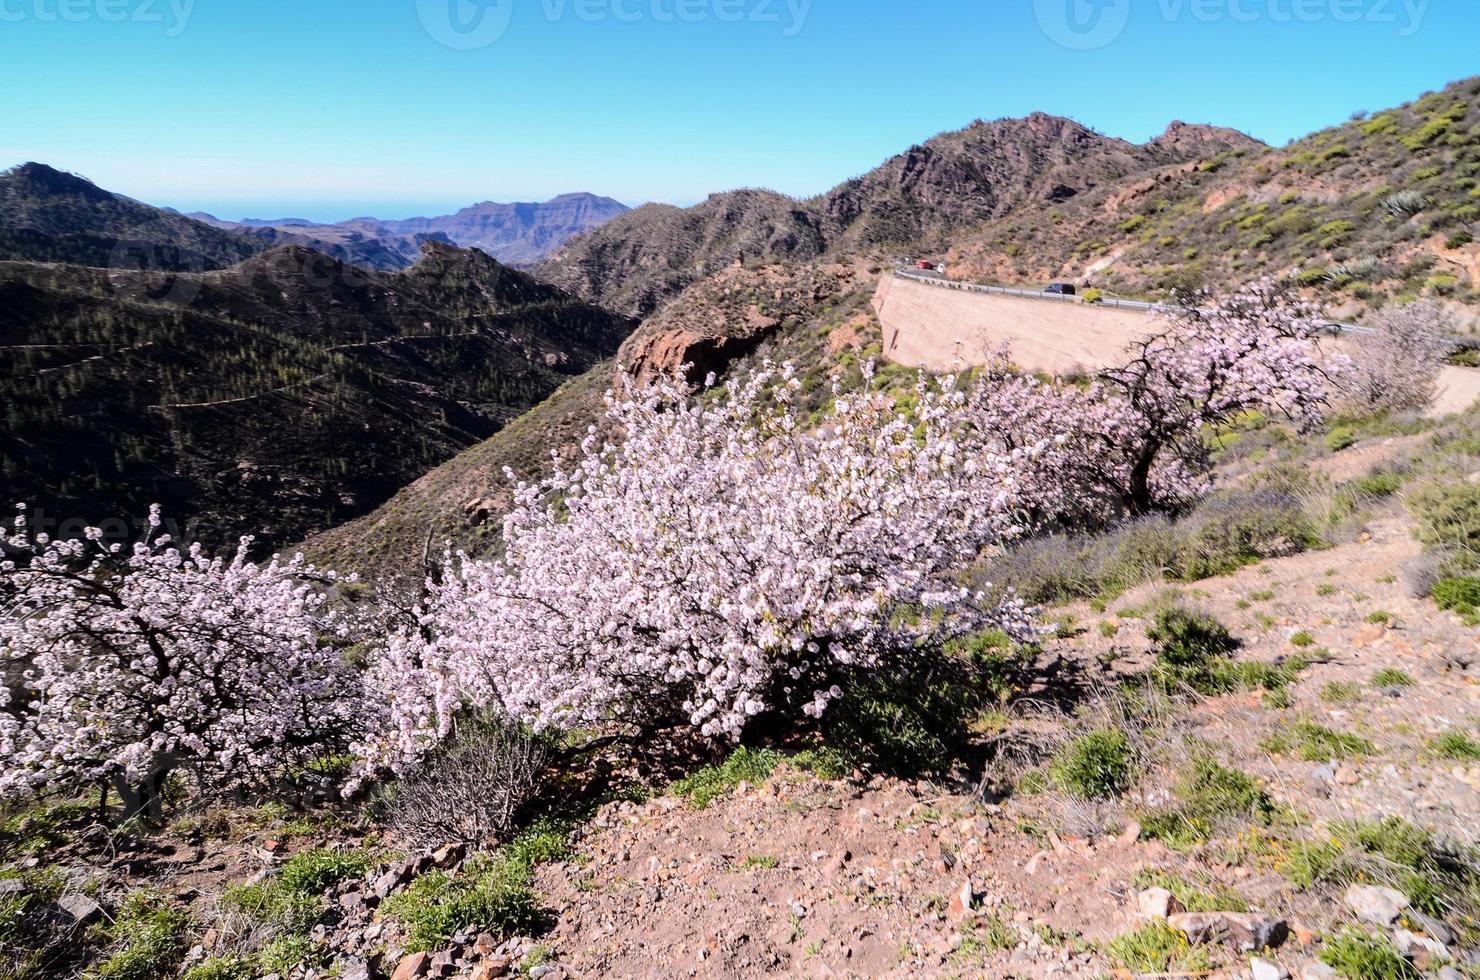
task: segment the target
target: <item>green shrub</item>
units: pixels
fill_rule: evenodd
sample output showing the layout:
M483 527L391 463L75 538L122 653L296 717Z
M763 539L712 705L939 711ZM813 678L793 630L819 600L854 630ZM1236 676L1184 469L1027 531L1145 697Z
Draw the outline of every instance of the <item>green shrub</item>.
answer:
M1480 551L1480 485L1463 481L1430 482L1409 495L1406 501L1417 525L1416 534L1423 543L1439 549L1453 551L1463 556L1467 565L1473 565L1475 552Z
M547 822L525 831L497 852L473 858L457 876L440 870L429 871L384 904L385 911L406 925L409 951L426 951L446 947L455 934L487 932L501 938L531 932L543 926L550 917L531 888L535 866L541 863L562 858L569 852L568 837L563 829ZM760 764L751 761L752 771L759 771Z
M1241 771L1223 766L1209 757L1197 756L1181 778L1176 789L1176 805L1145 815L1141 821L1143 838L1161 840L1174 848L1185 848L1208 840L1221 824L1233 820L1268 827L1287 811L1273 800L1256 780Z
M1224 625L1212 616L1178 607L1158 612L1152 625L1147 631L1159 665L1176 670L1203 668L1211 661L1230 656L1241 646Z
M1421 974L1396 948L1386 937L1348 928L1324 944L1319 955L1321 961L1349 980L1419 980Z
M1457 612L1464 616L1474 616L1480 608L1480 578L1470 577L1453 577L1440 580L1432 587L1431 594L1439 608Z
M771 750L740 747L724 763L705 767L674 783L670 791L685 799L696 809L707 808L712 801L730 792L743 781L758 785L764 782L784 759L781 754Z
M258 971L264 976L275 974L284 975L305 964L317 965L323 960L322 949L305 935L282 935L269 940L255 956Z
M262 882L230 888L225 895L228 902L258 921L290 934L305 934L317 923L326 909L322 892L337 883L366 875L372 864L371 855L361 851L342 851L325 848L316 848L299 853L288 860L275 876Z
M1461 230L1451 234L1447 239L1445 243L1445 247L1451 250L1460 248L1468 245L1474 243L1474 236L1469 230Z
M1105 951L1112 963L1133 974L1195 974L1211 970L1213 966L1210 956L1204 948L1192 945L1183 933L1158 920L1118 937L1106 944Z
M1342 425L1335 427L1329 431L1325 439L1326 446L1333 452L1338 452L1350 447L1358 442L1359 438L1355 430L1351 426Z
M1103 291L1094 287L1084 290L1083 295L1083 302L1089 304L1097 304L1102 302L1104 297Z
M385 903L386 912L400 920L407 927L409 951L428 951L449 945L452 936L460 932L488 932L501 938L531 931L544 920L545 914L529 883L528 869L499 857L471 865L456 877L438 869L425 874Z
M60 970L82 953L78 943L69 930L59 929L49 912L51 903L62 894L66 882L52 867L29 870L0 868L0 880L21 880L26 887L22 891L0 895L0 975L10 980L39 980Z
M191 919L186 913L165 903L161 897L147 892L133 892L125 900L106 932L113 951L92 971L97 980L151 980L172 975L187 951L190 939Z
M1155 887L1163 888L1171 892L1184 909L1190 912L1215 912L1219 911L1248 912L1248 903L1240 894L1224 886L1214 883L1210 885L1211 891L1198 887L1159 868L1143 868L1133 877L1132 885L1139 890Z
M1298 648L1307 648L1314 645L1315 641L1314 637L1309 631L1301 630L1291 635L1289 642L1294 646Z
M1127 735L1119 729L1100 729L1080 735L1059 750L1049 768L1050 779L1064 792L1082 799L1108 799L1119 795L1130 787L1133 756Z
M848 768L865 767L909 777L945 775L960 756L968 727L987 709L997 707L1023 685L1027 653L1014 647L1000 631L988 631L950 643L940 655L914 654L854 673L842 684L845 694L830 705L822 720L823 739Z
M229 956L209 959L189 969L184 975L183 980L253 980L257 975L252 960L238 956Z

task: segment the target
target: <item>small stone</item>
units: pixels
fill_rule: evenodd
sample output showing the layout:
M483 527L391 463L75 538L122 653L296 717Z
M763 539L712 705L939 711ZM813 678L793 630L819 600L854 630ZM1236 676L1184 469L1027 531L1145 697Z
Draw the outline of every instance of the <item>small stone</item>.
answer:
M62 896L56 903L57 907L69 917L76 925L88 925L101 916L101 909L98 903L84 895L76 893L72 893Z
M555 972L555 967L548 965L539 965L530 969L527 974L529 980L542 980L542 978L549 976Z
M466 846L461 844L447 844L433 851L431 860L434 866L441 869L447 869L461 861L466 851Z
M1447 924L1440 920L1414 909L1408 909L1405 913L1406 917L1415 925L1419 926L1426 935L1444 945L1451 946L1457 941L1454 932Z
M25 881L19 878L10 878L6 879L0 879L0 897L13 896L19 896L25 894L29 891L29 887Z
M1317 960L1305 964L1302 968L1300 976L1301 980L1330 980L1339 976L1335 970L1324 963Z
M495 956L485 959L473 972L471 980L494 980L508 975L512 965L512 960L505 956Z
M1290 974L1277 964L1255 956L1250 962L1252 980L1288 980Z
M1414 962L1415 966L1422 970L1432 969L1441 963L1446 963L1452 958L1443 944L1432 938L1399 928L1394 935L1394 942L1399 952Z
M391 980L417 980L427 974L431 958L430 954L423 952L411 954L402 959L393 974Z
M1142 890L1137 896L1137 905L1139 914L1149 919L1166 919L1172 914L1183 911L1182 905L1168 889L1157 887Z
M1041 862L1050 857L1050 852L1046 850L1040 850L1031 857L1024 867L1024 872L1029 875L1035 875Z
M1397 890L1380 886L1360 885L1352 885L1347 890L1344 897L1346 903L1358 917L1368 922L1385 927L1395 921L1409 903L1408 897Z
M974 915L974 893L969 880L962 883L956 893L952 895L947 911L947 917L953 922L959 923Z

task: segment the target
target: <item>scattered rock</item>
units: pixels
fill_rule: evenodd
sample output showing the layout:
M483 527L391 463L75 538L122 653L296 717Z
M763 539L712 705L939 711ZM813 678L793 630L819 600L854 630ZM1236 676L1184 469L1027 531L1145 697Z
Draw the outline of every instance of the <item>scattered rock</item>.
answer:
M1394 933L1394 943L1400 952L1414 962L1415 966L1422 970L1434 969L1439 963L1446 963L1452 958L1445 946L1435 939L1406 930L1400 929Z
M1204 943L1223 942L1245 952L1281 946L1290 934L1288 924L1282 919L1263 919L1250 914L1226 912L1175 913L1168 918L1169 925L1185 934L1191 943Z
M1346 903L1358 917L1368 922L1385 927L1393 923L1409 904L1409 898L1397 890L1380 886L1362 885L1351 885L1343 896Z
M1277 964L1258 957L1251 958L1250 965L1252 980L1288 980L1290 974Z
M962 883L956 893L952 895L947 911L947 917L953 922L959 923L974 915L974 893L969 880Z
M1455 945L1456 937L1453 931L1447 924L1440 920L1414 909L1409 908L1404 914L1413 924L1419 926L1426 935L1446 946Z
M486 959L473 971L471 980L493 980L507 976L512 968L512 960L506 956L494 956Z
M431 956L425 952L409 954L401 960L392 976L391 980L417 980L428 973Z
M1319 961L1311 961L1302 968L1300 975L1300 980L1330 980L1339 976L1334 969Z
M101 917L101 909L98 903L84 895L76 893L71 893L63 896L57 900L56 905L75 924L81 926L89 925Z
M1183 906L1168 889L1158 887L1154 887L1141 891L1137 897L1138 913L1145 917L1155 919L1167 919L1170 915L1184 911Z

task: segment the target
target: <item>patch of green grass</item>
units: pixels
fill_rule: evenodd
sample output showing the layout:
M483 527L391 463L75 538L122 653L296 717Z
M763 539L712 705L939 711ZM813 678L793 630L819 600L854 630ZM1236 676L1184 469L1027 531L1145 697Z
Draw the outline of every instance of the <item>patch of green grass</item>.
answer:
M994 913L988 913L967 921L961 928L962 944L956 952L957 957L980 965L989 952L1010 951L1017 946L1019 939L1018 932Z
M152 893L140 891L132 893L125 899L113 921L105 930L112 950L90 975L98 980L152 980L173 975L188 949L192 920L187 913L170 905L162 897Z
M257 966L261 976L276 974L284 975L304 964L319 964L323 958L322 949L306 936L294 935L281 935L267 942L256 956Z
M1314 637L1309 631L1302 630L1293 634L1290 638L1289 642L1294 646L1298 648L1306 648L1314 645L1316 641Z
M91 820L97 811L96 803L66 800L37 802L14 811L7 810L5 817L0 822L0 853L35 855L43 855L62 847L71 840L73 830Z
M1348 980L1419 980L1421 972L1404 958L1386 937L1354 929L1347 929L1324 943L1318 958Z
M1450 731L1436 738L1431 744L1433 751L1446 758L1462 761L1480 761L1480 742L1463 732L1457 731Z
M1279 755L1294 755L1306 761L1320 762L1336 759L1357 758L1375 753L1375 748L1370 741L1357 735L1342 733L1310 721L1302 719L1271 735L1259 743L1265 751Z
M1323 686L1320 692L1321 699L1330 703L1351 703L1361 700L1363 693L1362 687L1358 683L1341 681L1332 681Z
M1376 610L1365 617L1364 621L1369 624L1379 625L1396 626L1397 622L1397 617L1393 613L1383 610Z
M1127 734L1117 729L1107 728L1088 732L1076 738L1061 748L1047 769L1050 777L1063 792L1082 799L1104 799L1118 796L1130 787L1133 757Z
M365 851L341 851L325 848L316 848L299 853L288 860L274 877L258 883L240 886L227 890L226 900L254 919L288 934L306 934L324 914L326 906L322 896L325 890L342 881L364 876L372 866L372 856Z
M250 958L239 956L229 956L208 959L190 968L184 975L183 980L253 980L257 975L254 963Z
M1370 680L1371 685L1378 688L1401 687L1410 687L1415 683L1411 676L1400 670L1393 668L1383 668L1375 673Z
M777 868L780 862L776 857L768 855L749 855L740 862L737 866L739 870L746 870L761 869L768 870Z
M30 980L50 975L57 965L51 961L55 952L54 943L66 940L46 925L50 904L62 894L66 882L54 868L43 867L36 869L0 868L0 880L20 880L25 886L25 890L0 896L0 974L11 980Z
M833 780L845 778L852 772L854 767L844 753L836 747L828 745L822 745L800 750L788 760L789 764L798 769L812 774L822 779Z
M540 863L560 859L569 852L568 836L562 828L546 822L526 831L495 853L476 856L456 876L437 869L418 877L408 888L387 900L383 908L406 926L410 951L426 951L445 947L456 933L487 932L501 938L518 934L526 934L544 926L549 917L532 889L533 869Z
M1254 602L1265 602L1273 600L1276 594L1275 590L1270 589L1251 592L1249 596L1250 600Z
M722 763L705 767L674 783L670 792L683 798L695 809L705 809L716 799L731 792L742 782L758 785L764 782L785 758L779 753L771 750L741 747Z
M1209 882L1203 888L1192 884L1161 869L1143 868L1133 877L1132 884L1138 891L1158 886L1169 891L1188 912L1247 912L1249 907L1247 901L1236 891L1215 882Z
M1317 594L1324 597L1328 597L1334 595L1338 592L1338 588L1330 583L1323 583L1316 588Z
M1453 611L1472 624L1480 617L1480 578L1470 577L1451 577L1442 579L1433 586L1431 594L1439 608Z
M1191 944L1184 934L1159 920L1124 934L1106 944L1105 951L1112 963L1134 974L1192 973L1212 970L1214 964L1207 950Z

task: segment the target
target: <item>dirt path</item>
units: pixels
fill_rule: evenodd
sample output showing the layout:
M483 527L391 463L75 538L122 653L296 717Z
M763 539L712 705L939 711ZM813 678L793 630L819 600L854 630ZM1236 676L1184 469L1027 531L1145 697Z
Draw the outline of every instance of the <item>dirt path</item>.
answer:
M874 297L874 307L883 329L885 357L902 365L945 371L982 363L990 353L1005 344L1010 346L1014 363L1025 370L1062 375L1102 367L1119 361L1124 348L1151 328L1147 316L1142 313L1071 302L1052 302L951 290L885 274ZM1436 400L1429 414L1433 418L1461 411L1480 401L1480 370L1447 366L1440 375ZM1341 340L1339 348L1356 342Z

